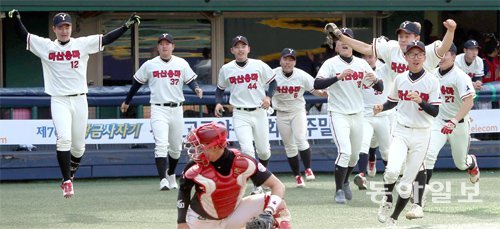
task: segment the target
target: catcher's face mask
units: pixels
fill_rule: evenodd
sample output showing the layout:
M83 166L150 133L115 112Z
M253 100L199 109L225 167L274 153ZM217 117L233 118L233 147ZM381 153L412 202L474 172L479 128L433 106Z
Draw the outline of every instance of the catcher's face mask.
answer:
M211 123L204 124L197 128L192 130L186 137L184 141L184 146L187 150L189 157L194 161L198 163L202 163L204 165L208 164L208 159L206 158L205 151L209 148L217 146L223 148L225 148L227 144L226 138L227 136L227 130L224 125L213 122Z

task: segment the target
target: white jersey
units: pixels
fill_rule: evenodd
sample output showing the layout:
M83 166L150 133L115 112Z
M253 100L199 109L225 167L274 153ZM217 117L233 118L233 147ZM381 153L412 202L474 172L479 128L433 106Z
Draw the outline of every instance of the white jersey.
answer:
M85 37L73 38L66 44L62 45L56 40L53 41L47 38L40 37L33 34L28 34L27 39L27 44L26 49L30 51L34 54L39 57L42 63L44 79L45 92L52 96L64 96L88 92L87 81L87 67L89 54L93 54L103 50L102 41L102 35L94 35Z
M408 63L405 58L403 50L402 51L400 47L398 41L393 40L387 41L381 38L375 38L373 41L373 52L377 57L381 59L391 67L389 72L392 79L394 79L397 75L409 70L408 69ZM423 65L425 70L428 72L432 72L438 65L442 57L437 54L436 50L440 45L442 41L436 41L431 44L427 45L425 49L426 57L425 61Z
M392 102L398 102L396 109L396 119L399 124L413 128L430 128L434 117L426 113L418 104L414 102L407 96L409 92L415 91L419 92L421 99L432 105L437 105L441 104L439 89L439 82L437 78L426 70L423 75L415 81L412 81L409 76L409 72L407 72L397 75L395 80L393 89L389 95L388 100Z
M183 90L184 83L187 84L198 77L191 68L185 59L172 55L171 59L167 62L163 61L159 56L145 62L134 75L134 79L143 84L148 83L151 92L150 101L151 104L160 103L167 103L171 102L178 103L185 101Z
M275 77L274 71L266 64L263 61L249 58L245 66L241 67L234 60L222 66L220 70L217 85L219 89L223 90L228 86L230 90L230 98L229 102L232 106L242 108L252 108L261 107L262 100L265 98L265 85L269 84Z
M437 117L444 120L449 120L455 117L461 107L463 103L463 99L467 97L471 96L475 97L475 91L470 77L468 77L458 66L454 66L450 71L443 75L439 74L439 68L435 69L433 73L439 79L441 87L440 89L441 93L441 102L442 104L439 109L439 113Z
M306 103L303 95L305 91L314 92L314 79L311 75L304 71L295 67L291 76L287 77L283 74L282 67L278 67L273 70L276 74L275 78L277 85L275 92L272 98L272 102L274 110L289 112L296 112L304 110L305 112L305 105Z
M362 93L363 91L364 112L365 116L373 116L373 106L377 104L382 104L386 102L388 95L392 88L394 83L392 78L389 75L389 68L387 64L383 64L375 68L375 70L378 80L382 80L384 88L382 92L377 91L372 88L374 87L368 87L363 84L363 88ZM378 116L387 115L392 111L384 111L376 115Z
M476 57L474 61L469 65L468 66L465 60L465 54L463 53L458 55L457 55L455 59L455 65L463 71L472 78L475 77L480 77L484 76L484 65L483 61L480 57Z
M317 78L329 78L336 77L341 74L344 70L349 69L354 71L353 75L336 82L327 88L328 96L328 111L331 111L343 114L354 114L363 111L362 82L365 74L370 73L376 74L375 73L368 63L363 59L353 56L353 60L349 63L345 62L338 54L337 56L330 58L323 63L317 74Z

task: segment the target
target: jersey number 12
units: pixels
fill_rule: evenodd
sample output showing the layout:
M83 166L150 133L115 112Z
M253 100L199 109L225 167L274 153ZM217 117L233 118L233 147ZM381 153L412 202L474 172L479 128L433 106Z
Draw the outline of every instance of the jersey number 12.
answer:
M71 68L78 68L78 66L79 62L77 61L71 61Z

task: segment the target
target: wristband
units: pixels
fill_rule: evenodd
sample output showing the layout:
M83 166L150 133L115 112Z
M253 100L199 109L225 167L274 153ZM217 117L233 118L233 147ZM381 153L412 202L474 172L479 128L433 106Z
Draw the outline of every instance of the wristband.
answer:
M265 209L265 211L269 210L273 215L280 204L281 204L282 198L276 195L271 195L268 203Z

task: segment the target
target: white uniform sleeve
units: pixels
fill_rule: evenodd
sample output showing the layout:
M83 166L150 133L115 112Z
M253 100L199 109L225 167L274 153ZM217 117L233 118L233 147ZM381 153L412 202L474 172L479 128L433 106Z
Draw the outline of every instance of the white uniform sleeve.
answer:
M93 35L84 37L76 38L82 43L82 47L86 47L86 51L90 54L93 54L103 50L104 48L102 45L102 34L96 34L98 35Z
M152 74L148 74L148 72L147 70L149 65L152 64L149 62L153 60L149 60L142 64L141 66L133 76L135 80L142 84L144 84L148 81Z
M261 68L261 72L263 77L264 82L262 83L269 84L273 79L274 81L275 73L266 63L263 62L263 61L259 60L261 62L260 64Z
M189 83L197 78L197 74L193 71L189 64L185 59L179 58L182 62L182 72L183 80L186 84L190 84Z
M458 74L457 80L456 81L458 92L459 95L462 100L467 97L471 96L475 97L475 90L472 84L472 81L470 77L464 73L465 74Z
M375 73L376 71L377 78L381 79L385 82L386 81L391 79L387 76L389 75L388 70L388 65L384 64L376 68Z
M443 43L439 40L434 42L433 43L426 46L425 49L426 55L426 59L424 64L427 65L427 70L433 69L437 67L442 57L443 56L439 56L437 52L437 48Z
M226 79L225 78L225 66L224 66L220 69L217 82L217 87L218 87L223 90L227 87L228 87L228 83Z
M333 59L334 58L329 58L331 59L326 60L322 65L318 71L317 76L315 77L320 78L328 78L333 77L333 64L331 63Z
M41 55L45 55L47 52L47 48L52 42L50 39L46 38L40 37L36 35L29 33L27 37L27 43L26 50L30 51L34 54L39 57L41 57Z
M477 67L475 70L474 75L476 77L480 77L484 76L484 65L483 61L480 57L476 57Z
M394 81L394 85L390 92L389 91L388 97L387 99L391 102L397 102L399 101L398 90L397 86L399 81L401 77L400 76L402 75L397 75Z
M303 84L306 91L313 92L314 90L314 78L310 74L306 72L301 70L304 82L304 84Z
M432 105L440 105L441 103L440 84L438 79L436 78L434 78L435 83L434 81L432 84L432 89L429 95L429 98L428 103L430 103Z
M388 42L383 39L379 38L377 38L373 40L373 52L377 57L377 58L381 59L386 63L390 63L391 61L391 54L394 53L399 52L397 51L401 48L400 47L398 42L393 40L388 41Z

